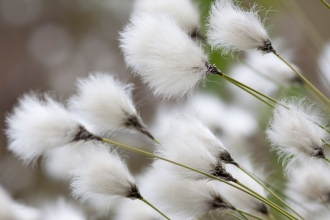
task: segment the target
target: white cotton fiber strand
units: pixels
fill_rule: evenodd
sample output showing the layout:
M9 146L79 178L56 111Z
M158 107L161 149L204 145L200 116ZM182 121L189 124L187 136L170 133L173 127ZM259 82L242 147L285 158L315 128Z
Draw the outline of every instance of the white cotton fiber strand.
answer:
M133 84L125 84L116 79L113 75L103 72L93 72L86 78L79 79L77 83L77 94L70 99L69 102L70 109L76 114L79 119L92 126L96 129L95 132L100 135L108 134L117 130L121 130L127 128L132 128L127 125L129 118L136 117L134 118L139 118L132 99Z
M26 94L20 99L18 104L10 115L6 117L7 127L6 134L9 140L8 149L14 153L18 157L28 163L36 159L44 153L53 148L67 144L75 140L76 136L81 130L80 126L71 116L62 104L54 100L51 96L47 94L40 96L35 93L29 93L31 94Z
M174 18L179 24L181 28L185 30L187 33L192 34L198 30L200 17L199 11L195 4L190 0L136 0L134 4L134 8L133 13L158 12L167 14Z
M266 30L258 14L258 10L256 6L253 7L248 11L243 10L236 4L237 0L218 0L213 3L209 18L209 29L207 33L208 41L213 48L218 49L223 49L223 53L228 53L232 51L244 51L254 49L260 50L264 53L271 52L272 48L271 43Z
M298 162L304 162L310 158L323 158L325 157L323 149L323 140L328 140L328 135L326 131L319 126L327 127L325 125L326 120L320 113L316 106L309 103L303 99L298 99L292 98L290 99L286 99L279 101L287 107L280 105L276 106L272 120L270 122L266 132L268 138L272 145L272 149L278 152L278 153L287 163L286 169L288 170Z
M71 183L72 193L75 198L80 198L81 203L88 200L94 204L98 204L102 202L107 202L109 205L117 199L122 198L134 198L132 194L138 192L135 181L127 167L118 154L114 150L110 151L107 147L99 143L94 143L98 145L91 144L85 148L79 161L78 161L75 169L70 172L73 178Z
M124 54L126 65L132 69L134 74L141 76L143 81L147 83L155 96L160 96L164 98L170 98L172 97L181 98L192 92L193 88L212 71L216 71L215 68L208 63L208 57L198 45L192 41L186 33L182 30L175 20L166 14L156 13L144 13L132 16L129 23L120 34L120 46Z

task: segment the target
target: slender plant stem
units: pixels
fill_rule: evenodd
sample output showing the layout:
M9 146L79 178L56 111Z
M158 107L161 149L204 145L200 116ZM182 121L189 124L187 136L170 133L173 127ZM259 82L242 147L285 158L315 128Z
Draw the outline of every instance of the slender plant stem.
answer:
M254 191L248 187L243 184L239 182L236 182L236 184L251 192L255 195L258 196L260 201L263 201L260 199L264 199L262 200L267 204L265 201L269 202L271 203L273 208L275 208L279 211L281 211L281 213L285 215L290 219L294 219L298 220L298 218L297 218L290 213L285 210L279 206L269 200L266 199L259 194ZM289 215L286 215L287 213ZM284 214L285 212L286 214Z
M165 218L169 220L171 219L168 217L154 206L149 202L145 199L144 198L140 198L141 202L142 201L152 208L160 214Z
M236 210L239 211L249 216L259 220L263 220L263 219L250 213L244 211L239 209Z
M225 213L226 213L231 216L237 219L242 220L242 219L235 215L226 210L225 209Z
M330 163L330 159L326 157L324 159L328 162Z
M305 219L299 214L283 200L278 196L271 190L265 185L251 174L246 170L243 167L239 166L240 171L241 170L250 177L254 180L260 185L264 188L271 194L285 205L292 211L296 214L302 219Z
M255 193L256 192L252 193L250 189L248 190L245 189L241 187L243 187L248 188L239 182L239 187L233 184L222 179L207 173L193 168L179 163L165 158L151 153L146 151L141 150L127 145L120 143L104 138L100 139L105 143L109 143L138 153L146 155L151 157L160 159L176 165L190 170L199 173L208 177L225 183L237 189L242 191L272 207L276 210L290 219L296 219L296 218L286 211L279 207L275 204L263 197Z
M325 101L329 104L330 104L330 100L321 92L311 83L300 73L289 63L281 56L278 53L274 52L275 55L281 60L293 71L301 78L304 82L305 83L317 94Z
M328 8L329 10L330 8L330 4L328 4L325 0L321 0Z
M240 85L235 83L235 82L230 79L226 79L230 82L240 88L253 96L263 102L267 105L271 107L271 108L275 108L275 106L269 102L263 99L251 91L244 87Z
M263 97L277 104L280 104L277 100L266 95L246 85L240 82L229 76L225 74L224 74L221 76L228 80L229 79L237 84L242 86Z
M328 206L321 196L319 194L319 197L323 203L327 208L328 209L330 210L329 206Z
M328 147L330 147L330 143L329 143L323 139L322 138L322 142Z

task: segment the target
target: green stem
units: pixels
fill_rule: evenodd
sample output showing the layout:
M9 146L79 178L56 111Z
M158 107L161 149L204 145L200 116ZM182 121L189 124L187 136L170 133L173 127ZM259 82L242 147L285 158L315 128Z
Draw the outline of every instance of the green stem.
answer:
M330 5L324 0L320 0L329 8L327 9L330 9Z
M168 217L159 210L145 199L144 198L140 198L141 202L142 201L152 208L160 214L165 218L169 220L171 219Z
M324 159L328 162L330 163L330 159L325 157Z
M274 108L276 107L272 104L263 99L249 90L244 87L240 85L235 83L235 82L230 79L227 79L227 80L236 86L240 88L253 96L266 104L272 108Z
M241 170L250 177L254 180L260 185L264 188L272 195L280 201L285 205L292 211L296 214L302 219L305 219L300 215L292 208L283 200L272 191L266 186L251 174L246 170L243 167L239 166L240 171Z
M244 214L244 213L239 210L236 209L236 210L241 216L244 220L249 220ZM234 207L232 203L230 203L227 199L226 201L227 203Z
M233 217L237 219L242 220L242 219L235 215L226 210L225 209L225 213L227 213L227 214L232 216Z
M330 100L322 93L311 83L300 73L289 63L281 56L278 53L274 52L275 55L281 60L293 71L301 78L304 82L305 83L317 94L325 101L329 104L330 104Z
M104 138L100 139L104 142L118 146L138 153L165 161L190 170L199 173L212 179L214 179L225 183L237 189L242 191L272 207L276 210L290 219L296 219L296 218L292 216L292 215L265 198L259 195L252 193L249 191L245 189L241 188L241 187L245 187L243 184L239 183L240 187L239 187L229 182L225 181L222 179L202 171L193 168L179 163L165 158L151 153L146 151L141 150L127 145L123 144Z
M250 213L246 212L242 210L237 209L237 211L239 211L249 216L259 220L263 220L263 219Z
M268 96L250 87L240 82L229 76L225 74L224 74L221 76L228 80L229 78L232 82L236 82L235 83L242 86L263 97L277 104L282 104L280 103L275 99Z
M322 142L328 147L330 147L330 143L329 143L323 139L322 138Z

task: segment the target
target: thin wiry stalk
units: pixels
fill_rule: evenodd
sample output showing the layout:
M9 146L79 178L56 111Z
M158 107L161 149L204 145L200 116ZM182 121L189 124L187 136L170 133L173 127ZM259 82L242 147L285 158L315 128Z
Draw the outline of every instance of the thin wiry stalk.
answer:
M237 216L233 214L228 211L226 211L224 212L231 216L237 219L242 220L242 219Z
M330 100L321 92L311 83L300 73L289 63L281 56L278 53L274 52L275 55L281 60L293 71L301 78L304 82L305 83L317 94L326 102L329 104L330 104Z
M263 220L263 219L257 216L250 213L246 212L242 210L237 209L237 211L239 211L251 217L259 220Z
M168 217L154 206L149 202L145 199L143 198L140 199L140 200L147 204L149 206L160 214L165 218L169 220L171 219Z
M222 179L207 173L190 167L171 160L165 158L151 153L146 151L141 150L127 145L123 144L104 138L100 139L105 143L109 143L129 150L155 158L157 158L162 160L190 170L199 173L208 177L212 179L220 181L225 183L237 189L242 191L272 207L279 212L284 215L289 219L298 220L298 219L293 216L289 213L272 202L254 192L250 189L244 185L238 182L237 184L241 187L239 187L229 182L225 181ZM248 190L241 188L244 187L248 189Z
M330 4L328 4L325 0L321 0L328 8L329 10L330 8Z
M228 79L226 80L233 84L245 91L253 96L266 104L272 108L275 108L275 106L269 102L263 99L251 91L244 87L240 85L235 83L235 82L230 79Z
M268 96L250 87L240 82L225 74L222 75L224 76L221 76L228 80L232 80L230 81L234 82L239 85L246 88L246 89L250 90L255 93L273 102L277 104L282 104L280 103L275 99Z
M285 205L292 211L302 219L305 219L299 214L283 200L272 191L266 186L251 174L246 170L243 167L239 166L240 171L241 170L254 180L265 189L271 194Z

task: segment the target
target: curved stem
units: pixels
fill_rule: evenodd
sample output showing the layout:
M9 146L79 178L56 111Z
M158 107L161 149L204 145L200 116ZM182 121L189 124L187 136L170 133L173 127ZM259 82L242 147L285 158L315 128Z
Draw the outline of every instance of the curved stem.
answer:
M328 4L325 0L321 0L324 4L325 5L329 8L327 9L330 9L330 4Z
M311 83L300 73L289 63L281 56L278 53L274 52L275 55L281 60L293 71L301 78L304 82L305 83L317 94L325 101L329 104L330 104L330 100L321 92Z
M235 215L226 210L225 209L225 213L226 213L231 216L237 219L242 220L242 219Z
M144 198L140 198L141 202L142 201L152 208L160 214L165 218L169 220L171 219L168 217L159 210L145 199Z
M252 214L239 209L236 210L239 211L249 216L259 220L263 220L263 219L257 216Z
M271 190L256 178L246 170L240 166L239 167L240 171L241 170L250 177L254 180L265 189L272 195L280 201L285 205L292 211L302 219L305 219L300 215L291 207L283 200L278 196Z
M190 170L199 173L212 179L220 181L225 183L237 189L242 191L272 207L276 210L290 219L296 219L296 218L292 216L292 215L265 198L264 198L259 195L252 193L251 192L241 187L243 187L247 187L240 183L241 188L235 185L222 179L202 171L193 168L179 163L165 158L151 153L146 151L141 150L130 146L113 141L105 138L101 138L101 141L115 145L135 152L146 155L151 157L160 159L176 165Z

